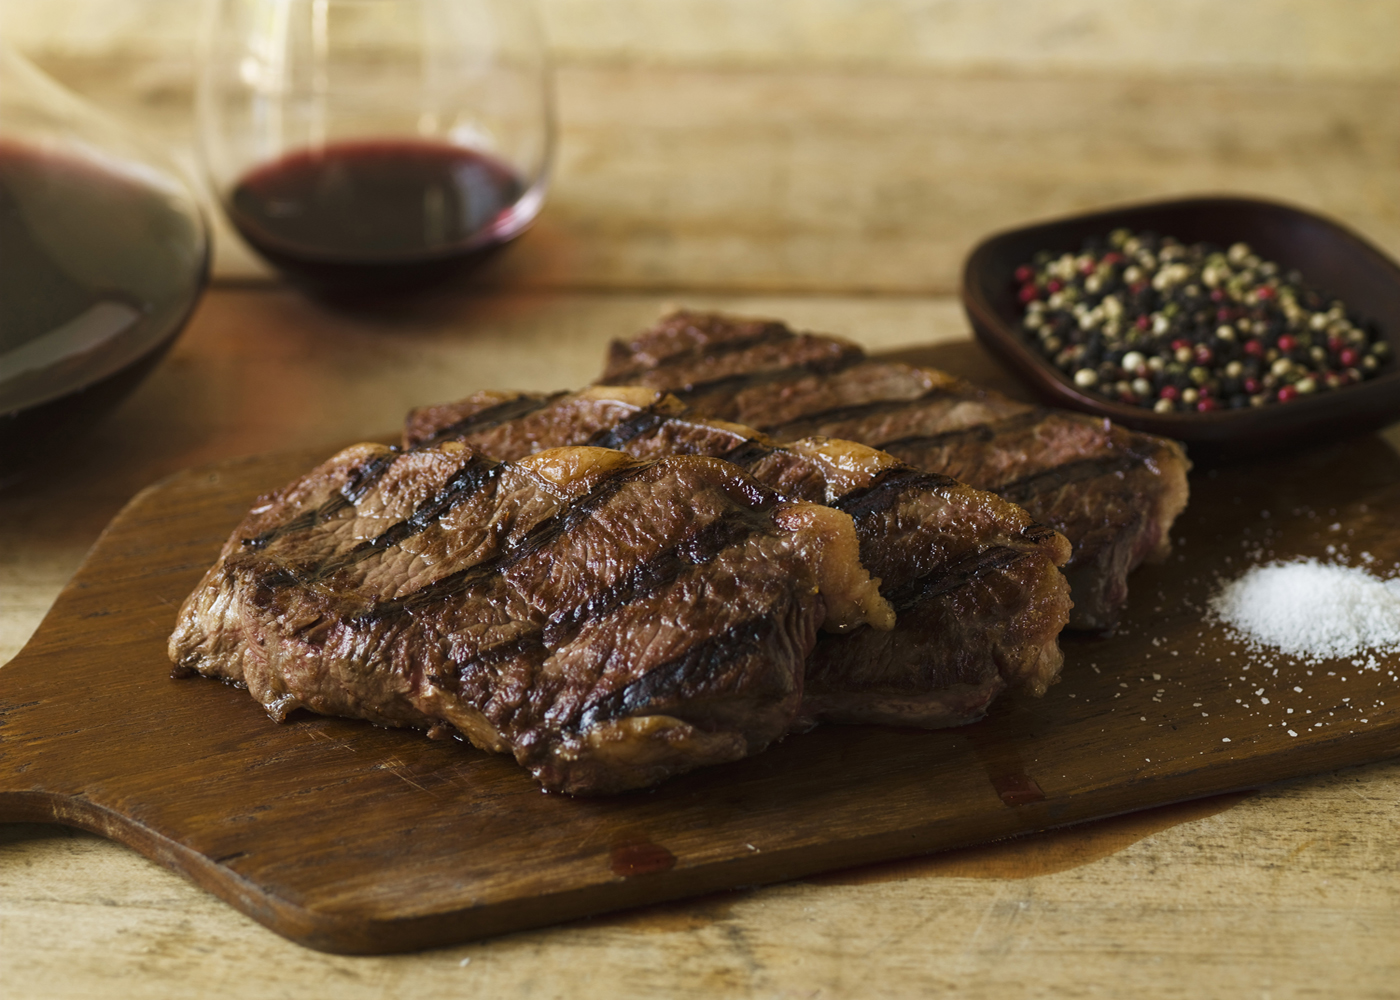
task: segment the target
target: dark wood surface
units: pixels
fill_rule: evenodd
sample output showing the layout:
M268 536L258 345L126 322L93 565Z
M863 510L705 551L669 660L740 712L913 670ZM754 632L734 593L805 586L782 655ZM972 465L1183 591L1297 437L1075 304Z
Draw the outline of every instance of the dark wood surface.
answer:
M141 493L111 524L24 651L0 673L0 821L60 821L110 836L181 872L281 934L320 950L367 953L417 949L649 902L955 847L1400 754L1400 698L1392 660L1371 671L1344 664L1309 666L1252 654L1202 619L1200 607L1215 582L1262 558L1336 554L1389 569L1400 562L1400 461L1380 440L1363 438L1291 460L1197 475L1172 560L1136 573L1126 622L1114 637L1066 637L1065 679L1043 699L1005 699L978 725L938 732L833 726L795 737L756 758L676 779L652 792L589 800L546 795L508 759L412 733L303 714L277 726L243 692L205 679L171 680L164 648L177 608L257 492L279 485L323 456L309 452L252 458L179 473Z

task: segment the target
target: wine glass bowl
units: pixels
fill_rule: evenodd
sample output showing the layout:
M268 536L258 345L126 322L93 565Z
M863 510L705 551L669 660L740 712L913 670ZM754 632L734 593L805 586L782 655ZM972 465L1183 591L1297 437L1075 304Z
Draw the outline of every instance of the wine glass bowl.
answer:
M211 0L198 93L199 146L203 168L229 219L250 246L294 283L327 295L399 292L429 285L470 268L523 232L539 212L546 191L553 144L552 90L547 58L532 6L527 0Z

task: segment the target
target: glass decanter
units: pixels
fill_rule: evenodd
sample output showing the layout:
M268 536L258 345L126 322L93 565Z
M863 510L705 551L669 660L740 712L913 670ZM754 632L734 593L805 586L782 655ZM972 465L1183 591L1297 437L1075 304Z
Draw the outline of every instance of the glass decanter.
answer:
M209 251L208 234L196 200L164 157L46 76L14 50L0 43L0 483L4 483L118 403L152 369L182 329L207 281Z

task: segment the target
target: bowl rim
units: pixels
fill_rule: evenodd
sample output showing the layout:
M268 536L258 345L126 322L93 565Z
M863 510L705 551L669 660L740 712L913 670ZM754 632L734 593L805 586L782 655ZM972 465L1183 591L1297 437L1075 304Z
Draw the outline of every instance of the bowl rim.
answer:
M1377 397L1395 398L1395 410L1400 413L1400 364L1393 363L1390 371L1343 390L1293 400L1285 404L1239 410L1161 413L1082 392L1066 375L1024 341L1018 324L1012 329L991 298L988 258L1007 242L1026 239L1040 232L1051 237L1068 227L1083 228L1099 224L1104 231L1128 224L1125 219L1151 213L1227 207L1304 219L1388 271L1400 288L1400 264L1352 229L1328 217L1285 202L1244 195L1208 194L1128 202L1086 212L1060 216L994 232L979 241L965 259L961 274L960 299L978 339L1015 372L1056 405L1103 416L1129 427L1187 441L1197 440L1222 441L1241 423L1251 426L1271 423L1270 417L1287 407L1293 423L1316 411L1336 417L1380 401ZM1382 326L1382 337L1400 354L1400 329ZM1005 276L1009 288L1011 274Z

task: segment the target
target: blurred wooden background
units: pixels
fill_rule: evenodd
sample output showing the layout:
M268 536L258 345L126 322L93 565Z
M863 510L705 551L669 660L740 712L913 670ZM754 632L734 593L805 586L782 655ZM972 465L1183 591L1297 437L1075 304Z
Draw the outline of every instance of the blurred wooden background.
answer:
M554 189L537 233L492 278L538 288L622 288L935 294L951 292L963 254L988 230L1113 202L1206 191L1248 192L1298 203L1346 221L1393 253L1400 253L1400 8L1396 0L1175 0L628 0L542 0L543 23L557 60L561 138ZM11 0L3 6L5 36L58 78L170 144L189 163L194 45L202 5L188 0ZM266 273L221 225L217 271L231 279Z
M0 664L18 651L106 522L138 488L183 466L254 452L334 444L390 430L406 407L488 386L552 390L594 377L606 339L645 325L668 300L767 315L854 337L873 349L965 340L968 329L953 294L962 257L979 238L998 228L1119 201L1213 190L1276 197L1337 217L1400 257L1400 0L541 0L557 64L561 139L554 186L536 229L472 282L398 310L353 315L329 310L277 284L223 229L215 284L167 361L64 465L0 496ZM0 997L485 996L910 996L1395 997L1400 973L1400 760L1236 796L1179 806L950 855L730 894L413 956L344 959L299 949L129 850L64 828L0 824ZM0 32L60 80L190 161L195 0L0 0Z

